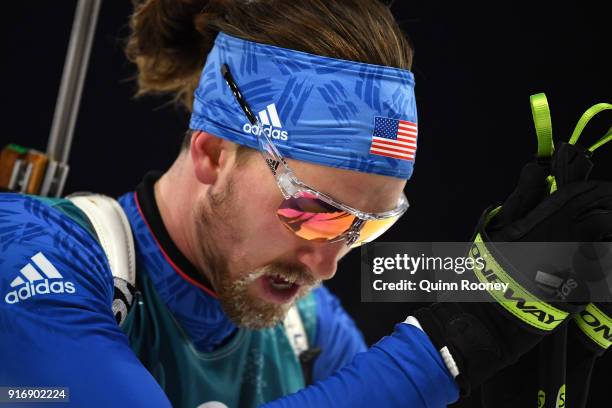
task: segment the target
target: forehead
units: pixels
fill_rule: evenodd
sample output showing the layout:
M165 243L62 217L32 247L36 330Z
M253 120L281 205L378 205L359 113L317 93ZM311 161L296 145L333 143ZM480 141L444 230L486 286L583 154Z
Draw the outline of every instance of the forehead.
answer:
M365 212L377 213L387 211L395 208L406 184L406 180L375 174L371 174L319 165L295 160L287 159L288 164L294 171L297 177L310 187L325 194L342 203Z

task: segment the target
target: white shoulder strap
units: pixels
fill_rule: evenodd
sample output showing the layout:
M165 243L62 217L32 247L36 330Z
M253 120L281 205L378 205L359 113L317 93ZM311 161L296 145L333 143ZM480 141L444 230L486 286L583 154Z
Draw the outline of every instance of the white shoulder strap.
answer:
M66 197L71 201L86 215L94 228L100 243L107 257L114 280L115 291L112 307L113 313L120 325L126 317L134 297L136 277L135 256L134 242L129 222L122 208L116 200L110 197L98 194L88 193L77 193Z
M301 317L296 304L289 309L289 310L284 320L284 327L290 344L297 358L299 359L301 353L309 348L307 336L304 327Z

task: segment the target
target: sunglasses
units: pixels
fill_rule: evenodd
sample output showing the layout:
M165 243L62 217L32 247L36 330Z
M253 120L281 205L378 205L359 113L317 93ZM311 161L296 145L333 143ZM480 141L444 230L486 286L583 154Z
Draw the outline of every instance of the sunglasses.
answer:
M276 180L278 186L284 198L277 211L278 218L284 226L301 238L311 241L331 243L346 240L346 244L353 248L374 240L386 231L405 213L409 206L408 200L403 192L395 209L381 213L366 213L338 202L325 194L310 187L297 178L274 144L270 136L263 131L263 127L258 118L253 112L240 91L227 65L223 64L221 68L221 73L238 103L252 126L257 126L258 134L259 149Z

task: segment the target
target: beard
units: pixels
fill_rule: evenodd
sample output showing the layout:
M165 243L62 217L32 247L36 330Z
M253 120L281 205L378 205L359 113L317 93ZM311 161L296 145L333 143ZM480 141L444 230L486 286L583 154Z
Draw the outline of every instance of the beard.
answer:
M278 277L282 278L289 282L298 282L300 286L297 294L296 299L304 296L321 283L310 274L305 266L288 264L283 262L275 262L250 270L231 270L230 263L223 250L215 245L215 240L210 238L223 236L228 242L240 243L244 241L237 229L241 221L232 216L240 213L232 209L237 205L237 201L233 198L233 183L230 179L225 190L217 193L208 192L209 205L202 204L195 209L195 219L198 226L197 231L197 237L201 245L201 262L209 273L213 287L224 312L233 323L240 327L252 329L259 329L274 326L283 320L294 303L280 304L269 303L253 295L249 290L256 280L262 276L271 278Z
M281 305L267 302L249 293L249 288L252 283L261 276L272 277L280 277L290 282L296 281L301 282L297 297L298 299L304 296L320 283L316 281L302 268L296 268L279 264L269 264L250 272L240 278L232 279L227 275L219 277L219 283L217 287L217 293L223 309L227 316L238 326L253 329L257 329L274 326L282 321L293 304L289 303Z

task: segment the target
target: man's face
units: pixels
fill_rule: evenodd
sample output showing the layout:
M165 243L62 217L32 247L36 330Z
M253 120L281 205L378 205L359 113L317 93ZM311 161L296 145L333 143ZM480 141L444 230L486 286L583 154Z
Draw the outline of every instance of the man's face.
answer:
M239 326L253 328L269 327L281 321L295 300L335 274L338 261L350 251L345 241L326 244L304 240L287 229L277 218L276 212L283 198L273 175L259 153L252 152L241 166L228 166L220 173L218 182L208 190L207 197L195 206L196 238L200 261L210 277L226 314ZM377 213L395 208L405 184L402 180L288 160L289 165L303 182L345 204L365 212Z

